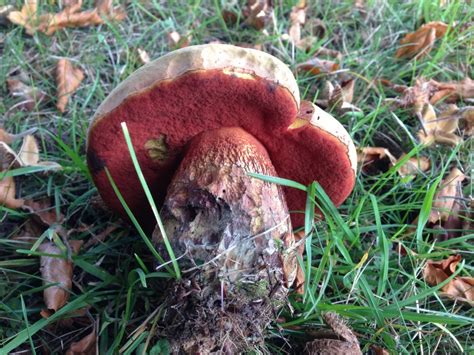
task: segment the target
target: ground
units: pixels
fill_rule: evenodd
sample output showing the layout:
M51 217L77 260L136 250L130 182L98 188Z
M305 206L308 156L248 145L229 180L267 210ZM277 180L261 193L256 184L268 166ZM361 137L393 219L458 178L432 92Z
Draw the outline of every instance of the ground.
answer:
M449 34L437 41L434 50L419 60L395 59L401 37L428 22L437 20L463 27L472 24L474 8L469 2L455 1L439 6L440 1L369 1L358 8L352 1L327 1L308 6L307 17L321 20L325 27L325 35L314 43L309 52L294 48L284 35L290 26L291 1L275 1L275 14L261 31L245 25L242 19L233 24L226 23L221 16L224 1L193 1L169 2L129 0L125 5L127 18L120 22L109 22L101 26L62 30L50 37L40 33L30 36L20 27L9 24L0 26L0 123L7 132L18 133L36 126L42 159L62 164L62 171L43 174L24 168L16 172L17 196L29 200L51 199L51 211L63 214L62 227L72 239L88 241L110 227L116 227L105 238L85 248L75 257L72 294L66 306L47 319L39 315L44 306L38 251L30 251L31 245L16 238L31 216L25 209L14 210L0 206L0 354L14 349L42 353L60 353L91 332L93 322L99 325L98 353L166 353L167 339L160 338L157 324L163 315L161 285L171 277L166 268L153 271L156 261L136 229L112 214L102 205L85 166L85 146L89 120L108 93L141 65L137 49L144 49L152 59L169 52L168 34L173 31L191 36L191 45L216 41L235 44L257 44L295 69L296 65L310 59L320 46L342 52L341 69L357 79L353 102L362 112L333 113L345 126L358 146L385 146L398 156L403 152L431 159L431 168L411 179L401 177L396 169L384 167L369 172L358 169L355 189L345 203L336 210L316 191L327 219L305 227L312 232L305 260L307 280L305 296L291 295L288 304L266 333L265 348L257 350L272 353L290 353L312 338L310 334L323 326L322 312L332 311L344 317L358 338L363 352L373 351L374 344L392 353L457 353L474 351L472 335L474 320L471 306L440 296L437 289L423 281L422 271L428 259L441 260L458 253L464 260L460 276L473 275L473 231L464 231L455 237L445 237L446 229L427 226L416 231L408 227L418 215L425 216L429 213L437 183L455 166L468 175L472 167L472 139L454 146L436 145L425 147L418 142L419 121L409 108L393 108L384 100L397 94L376 83L377 79L388 79L396 84L412 86L419 77L441 81L461 80L474 75L473 26L460 34ZM85 71L85 79L69 101L65 113L59 113L55 106L55 65L64 56ZM6 78L21 72L27 74L29 85L42 89L49 97L30 111L17 109L18 99L8 93ZM314 100L325 74L309 75L295 70L303 99ZM41 231L44 238L57 239L58 226L53 223ZM464 197L473 195L468 176L463 185ZM240 14L243 6L226 5L225 9ZM51 1L42 8L58 12L58 5ZM58 321L78 311L81 317ZM93 7L92 1L86 1L83 8ZM407 252L399 252L400 242ZM305 26L302 37L310 34Z

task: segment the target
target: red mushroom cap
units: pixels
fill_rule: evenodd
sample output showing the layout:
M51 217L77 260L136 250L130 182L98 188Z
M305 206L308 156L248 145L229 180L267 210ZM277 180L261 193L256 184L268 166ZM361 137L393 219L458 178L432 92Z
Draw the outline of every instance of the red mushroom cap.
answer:
M310 103L300 104L298 87L293 75L286 65L276 58L261 51L220 44L210 44L184 48L170 53L146 65L131 75L111 93L99 108L91 123L88 136L87 159L95 183L104 201L114 210L124 215L124 211L109 182L104 170L106 166L129 206L138 218L145 223L149 213L148 204L132 163L121 128L121 122L126 122L144 175L158 203L162 202L169 183L179 163L186 144L196 135L204 131L224 127L240 127L255 137L267 149L278 176L306 184L315 180L319 182L336 205L342 203L352 190L355 182L356 155L355 148L348 134L341 124L330 115ZM305 193L296 189L284 188L289 210L304 210ZM292 214L293 226L302 225L303 214Z

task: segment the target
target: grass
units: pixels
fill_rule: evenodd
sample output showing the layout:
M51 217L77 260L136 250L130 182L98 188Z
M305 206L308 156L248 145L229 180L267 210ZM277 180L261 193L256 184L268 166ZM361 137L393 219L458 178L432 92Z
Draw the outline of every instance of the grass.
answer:
M26 253L32 245L13 239L29 217L27 213L0 207L0 355L13 350L59 353L90 332L92 320L98 320L100 336L98 346L101 353L166 353L167 341L156 337L157 322L164 311L160 306L162 298L157 288L161 281L173 277L173 268L154 271L155 256L141 239L150 237L125 224L97 204L97 194L85 165L85 145L89 120L100 103L115 86L140 66L136 48L144 48L153 59L167 52L166 33L175 30L182 34L191 33L193 45L217 39L230 43L258 43L291 66L309 59L312 54L297 50L279 38L289 28L289 13L294 2L281 1L275 12L275 21L267 27L268 35L252 29L226 25L219 14L223 4L219 1L170 1L165 8L160 2L131 0L127 5L128 18L124 22L83 29L68 29L50 37L38 34L30 38L18 27L2 28L4 41L0 46L0 122L9 132L18 133L36 126L43 160L58 161L65 169L55 173L40 173L38 168L23 168L6 173L16 177L20 196L27 199L51 198L53 209L65 215L64 228L72 231L71 238L87 240L114 224L119 227L105 239L74 257L74 288L69 303L47 320L38 315L43 306L38 252ZM474 231L465 231L461 237L436 242L433 237L443 231L426 227L425 223L438 182L453 165L467 173L472 169L472 140L453 149L445 146L421 147L415 138L420 124L408 111L390 109L382 103L388 95L381 89L367 88L374 78L388 78L398 84L411 84L420 76L446 81L473 77L473 28L460 37L448 34L428 57L417 61L395 60L394 55L401 36L428 21L470 23L474 15L474 8L463 2L451 2L441 9L436 1L401 2L397 1L367 2L368 17L364 17L355 10L352 1L326 2L311 6L308 16L322 19L327 28L325 37L313 47L312 53L321 45L341 51L344 55L342 68L357 76L354 104L363 110L364 115L347 114L338 118L347 127L357 146L380 145L416 156L428 156L433 163L429 171L409 181L400 177L394 168L371 177L358 170L355 191L339 209L334 208L318 184L303 186L281 180L275 181L308 191L305 232L309 234L305 261L308 282L304 299L291 296L291 307L284 310L285 323L273 324L267 335L268 352L275 353L288 351L280 337L284 337L294 344L305 340L304 329L318 329L322 324L321 311L334 311L346 318L360 340L364 353L375 343L394 353L469 353L474 351L472 333L474 321L471 307L438 297L437 292L442 286L430 287L422 280L421 271L427 259L440 260L454 254L462 254L464 262L456 274L467 276L473 274ZM55 86L54 67L59 57L67 57L86 71L86 79L70 101L66 114L59 114L54 107ZM31 85L42 89L54 99L29 112L11 109L18 101L7 93L6 79L13 71L23 71L29 75ZM317 97L321 76L299 75L298 80L303 98L311 100ZM64 328L56 321L85 306L89 321ZM311 212L315 205L323 211L326 220L311 223ZM400 256L393 247L399 243L417 253ZM422 211L415 233L407 233L407 226ZM464 196L473 196L472 185L465 184ZM51 236L54 231L52 226L44 235ZM84 7L93 6L90 0Z

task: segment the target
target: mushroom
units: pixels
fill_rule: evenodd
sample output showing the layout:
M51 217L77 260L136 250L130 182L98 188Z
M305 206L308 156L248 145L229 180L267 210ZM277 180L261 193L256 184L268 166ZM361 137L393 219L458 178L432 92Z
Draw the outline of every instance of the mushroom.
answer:
M162 207L161 213L165 230L185 272L184 280L175 285L165 335L170 337L175 351L196 352L219 351L236 352L261 343L261 333L284 302L288 291L296 277L296 249L292 227L302 226L304 216L301 212L289 215L289 211L303 211L306 197L303 191L283 187L251 177L249 172L282 177L307 184L315 180L319 182L336 205L340 205L351 192L355 182L356 152L350 136L339 122L310 102L300 102L298 86L292 73L283 62L270 55L256 50L220 44L208 44L179 49L145 65L120 84L103 102L92 120L88 135L87 158L92 177L103 199L113 210L125 215L105 172L107 168L128 205L140 221L149 227L154 225L149 206L134 169L125 140L121 138L121 123L126 122L142 170L156 200ZM161 246L162 236L157 228L153 234L154 242Z

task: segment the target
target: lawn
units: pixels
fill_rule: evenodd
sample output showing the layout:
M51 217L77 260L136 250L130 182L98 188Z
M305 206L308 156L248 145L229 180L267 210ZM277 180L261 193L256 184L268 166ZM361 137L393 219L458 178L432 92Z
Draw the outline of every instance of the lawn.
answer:
M143 65L142 50L153 60L180 46L217 42L256 47L281 59L295 73L303 99L319 103L330 80L334 84L355 78L352 102L347 110L329 100L327 109L349 132L356 147L382 147L388 149L398 162L384 158L358 165L354 190L343 204L336 209L318 184L309 184L306 215L317 205L326 218L306 219L307 250L301 264L305 267L306 282L304 295L294 294L265 332L265 344L248 352L277 354L298 353L326 326L323 313L336 312L354 332L364 353L381 354L382 348L392 354L474 353L472 297L447 297L441 292L455 278L473 276L474 232L472 225L472 138L466 136L468 121L464 116L453 131L459 138L452 144L423 144L419 135L427 111L414 109L415 104L394 85L416 86L417 81L457 82L474 77L474 6L467 1L322 1L308 4L301 38L316 37L307 48L299 48L288 38L294 1L275 1L273 12L261 30L246 22L245 4L221 1L183 1L129 0L123 6L127 15L122 21L108 20L97 26L61 29L49 36L37 30L30 36L24 28L0 19L0 128L14 135L34 128L41 160L59 163L61 170L45 166L6 167L0 159L0 181L14 175L17 198L42 203L33 207L10 208L0 204L0 354L61 354L96 329L98 353L153 354L168 353L168 340L162 336L160 321L165 313L163 286L173 277L171 268L156 268L158 262L149 247L151 235L140 231L111 212L103 203L86 167L86 142L89 123L99 105L118 84ZM49 253L39 245L49 240L65 253L79 239L85 243L72 258L73 272L71 294L66 304L55 312L45 313L43 276L40 271L40 257ZM449 25L445 34L436 39L430 52L416 58L395 58L403 36L435 20ZM453 167L466 176L450 199L457 201L458 226L430 219L439 192ZM57 99L56 66L62 57L84 72L84 78L61 113L56 106ZM427 283L423 275L429 260L441 261L460 254L454 276L436 285ZM45 94L41 101L36 94L31 105L24 105L24 96L13 95L6 81L14 77ZM412 175L400 174L400 167L410 158L430 160L430 167ZM332 62L311 72L297 69L315 56ZM60 2L46 1L39 6L42 12L60 12ZM472 91L455 102L461 109L474 104ZM441 100L432 106L439 118L449 100ZM338 56L317 53L322 48L340 51ZM19 138L9 145L18 152L22 142ZM87 0L81 7L92 10L94 2ZM171 40L173 31L182 36L180 41ZM18 0L14 5L19 10L23 3ZM236 14L232 20L221 14Z

